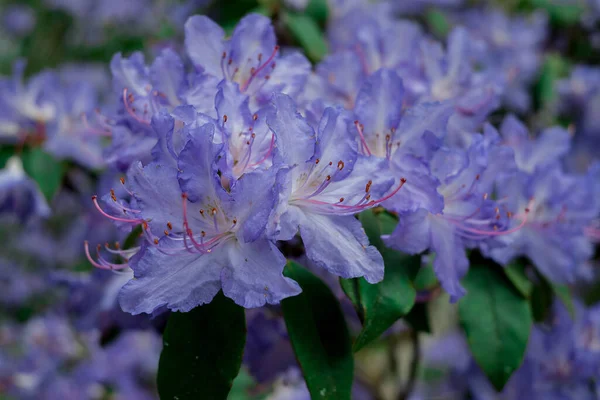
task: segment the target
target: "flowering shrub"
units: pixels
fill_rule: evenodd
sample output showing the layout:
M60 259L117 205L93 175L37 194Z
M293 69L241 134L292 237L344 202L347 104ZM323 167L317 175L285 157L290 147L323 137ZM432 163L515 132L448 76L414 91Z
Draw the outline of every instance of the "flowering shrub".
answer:
M0 331L0 397L11 399L323 399L531 399L596 398L600 393L600 338L597 258L600 239L600 130L599 7L592 2L538 0L515 2L309 0L143 2L46 1L1 6L8 59L0 59L5 76L0 77L0 300L4 309Z

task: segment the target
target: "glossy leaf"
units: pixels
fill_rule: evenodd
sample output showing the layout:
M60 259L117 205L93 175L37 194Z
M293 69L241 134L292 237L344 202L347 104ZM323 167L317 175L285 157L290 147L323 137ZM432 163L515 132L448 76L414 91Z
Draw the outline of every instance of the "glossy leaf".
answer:
M466 334L469 346L474 358L496 389L500 391L508 381L512 374L522 363L533 322L530 308L528 303L505 279L500 272L494 269L481 266L472 266L463 281L467 294L459 301L459 316L460 322Z
M415 303L416 291L410 281L415 271L419 269L421 261L419 256L409 256L386 247L381 239L381 235L391 233L396 223L395 219L387 213L369 210L360 214L360 219L371 244L377 247L384 259L385 267L385 275L383 280L376 284L370 284L361 278L359 282L359 294L364 317L363 327L354 344L354 350L358 351L366 345L376 339L402 317L408 313Z
M303 291L300 295L282 300L282 308L290 340L301 368L312 399L350 400L351 396L351 390L354 368L354 364L350 337L343 314L338 301L327 285L314 275L295 262L289 261L283 274L298 282Z
M50 155L39 148L35 148L24 152L22 156L23 166L26 172L38 185L47 200L51 201L60 188L65 170L64 165Z
M361 304L360 293L360 288L359 284L360 280L357 278L347 279L339 278L342 289L353 305L361 322L365 321L364 320L364 310Z
M238 375L241 366L246 334L244 309L239 306L219 292L212 302L198 307L186 313L171 313L163 338L164 347L160 359L157 379L159 395L163 399L226 399L231 389L234 378Z
M529 297L533 290L534 286L527 276L525 272L525 265L521 263L517 262L513 262L503 269L505 273L516 289L525 297Z

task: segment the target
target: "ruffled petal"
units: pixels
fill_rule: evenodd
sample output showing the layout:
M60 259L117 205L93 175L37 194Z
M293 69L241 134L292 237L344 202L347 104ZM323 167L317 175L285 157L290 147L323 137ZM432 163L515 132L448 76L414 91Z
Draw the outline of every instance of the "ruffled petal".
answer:
M177 53L168 48L163 50L150 67L150 77L154 90L158 91L158 102L165 102L174 107L180 103L180 97L181 93L185 87L186 80L183 62Z
M222 256L220 252L209 253L201 255L184 252L180 252L175 256L166 254L160 251L156 247L144 246L137 255L130 260L130 265L134 272L134 279L130 280L122 289L119 295L119 302L123 310L132 314L150 313L159 308L165 306L173 311L186 312L197 306L210 302L221 288L221 282Z
M306 162L311 159L315 151L316 136L313 130L302 116L297 111L296 106L293 101L289 96L282 94L274 94L272 101L273 108L270 115L267 115L267 123L276 136L277 149L276 156L283 162L290 166L295 166L302 165Z
M387 246L411 254L418 254L423 252L431 246L431 229L428 210L420 209L414 212L400 214L398 223L395 229L391 235L383 235L382 238Z
M455 234L452 225L440 218L433 218L431 221L431 250L436 253L433 263L433 267L436 275L445 291L450 295L451 302L455 302L466 294L466 290L461 286L460 281L467 271L469 266L469 262L463 245L461 241Z
M374 246L370 246L366 234L358 220L351 216L329 216L306 212L301 215L299 225L307 256L318 266L338 276L345 278L364 277L369 283L375 283L383 280L384 270L383 258Z
M298 284L291 279L283 276L283 269L286 262L285 258L273 243L265 240L261 240L244 244L240 242L232 243L227 249L229 260L228 266L221 271L221 280L224 294L235 301L239 305L246 308L260 307L266 304L278 304L282 299L299 294L301 290Z
M197 15L189 18L185 24L185 45L187 53L197 69L202 72L218 77L222 79L224 77L221 65L223 53L225 50L224 40L225 34L222 28L208 17Z

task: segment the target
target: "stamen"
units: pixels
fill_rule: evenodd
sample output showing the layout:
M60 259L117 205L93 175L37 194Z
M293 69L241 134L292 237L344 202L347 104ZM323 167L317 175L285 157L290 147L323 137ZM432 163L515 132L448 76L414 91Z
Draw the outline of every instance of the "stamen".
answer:
M322 201L305 198L304 200L312 204L318 205L329 206L342 209L348 212L357 212L374 206L383 202L387 200L396 194L402 187L406 182L406 178L400 178L400 184L394 190L385 196L379 199L375 200L369 200L371 195L367 193L365 197L355 205L348 205L336 203L330 203ZM367 183L367 189L370 189L372 182ZM367 203L361 203L365 200L367 200Z
M91 127L88 123L87 115L85 113L81 113L81 117L84 127L90 132L101 136L105 136L109 137L113 134L112 133L109 129L108 131L98 129Z
M274 134L272 134L270 145L267 151L263 157L258 161L255 163L250 164L247 166L251 168L261 164L269 158L272 152L274 147L274 143L275 139ZM318 164L318 159L317 162Z
M498 231L498 227L495 223L492 227L493 231L489 231L477 229L460 223L459 221L449 218L445 219L457 227L463 232L458 232L462 236L471 239L480 239L483 235L483 237L490 236L498 236L507 235L518 231L526 225L528 219L528 215L531 209L528 206L525 210L524 216L519 225L510 229L502 231ZM478 222L485 223L486 221L470 221L466 220L463 222L472 224ZM488 224L492 221L487 221Z
M106 217L116 221L129 223L133 223L137 224L146 222L141 219L129 219L113 216L105 212L100 206L97 200L97 196L95 194L92 198L93 203L100 213Z
M100 269L109 270L117 270L124 269L130 266L127 264L114 264L108 262L100 256L99 252L99 248L97 246L97 254L100 262L96 262L91 256L89 249L89 243L86 239L84 242L84 250L86 257L91 264L95 267Z
M219 228L218 230L217 214L217 210L218 209L214 208L211 210L213 217L213 222L215 230L216 231L218 232Z
M222 53L222 57L221 62L220 64L223 75L224 78L230 80L232 79L229 77L225 67L224 62L227 56L227 54L225 51Z
M362 146L364 152L366 149L366 153L369 157L372 154L366 142L363 131L363 125L358 122L360 121L354 121L354 123L356 127L359 134Z
M124 88L123 91L123 100L124 106L127 112L137 121L145 125L150 125L150 122L147 121L139 117L135 114L135 109L131 108L129 104L129 99L132 103L133 101L133 96L131 93L129 98L128 100L127 92L128 88Z
M240 90L241 92L245 92L248 88L255 77L269 64L273 61L276 55L279 50L279 46L277 45L276 45L271 55L267 60L267 61L255 69L253 67L251 70L251 75L247 81L243 84Z

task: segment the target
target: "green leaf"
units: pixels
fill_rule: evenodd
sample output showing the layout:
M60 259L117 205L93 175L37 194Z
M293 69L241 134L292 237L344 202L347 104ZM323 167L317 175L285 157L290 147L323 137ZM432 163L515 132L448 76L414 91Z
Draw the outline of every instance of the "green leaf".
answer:
M246 334L244 309L219 292L212 302L198 307L186 313L171 313L163 338L164 347L160 359L157 379L159 395L163 399L226 399L231 389L233 381L240 369Z
M467 294L459 301L459 318L462 326L465 331L470 349L476 361L487 376L492 384L498 391L502 389L512 374L522 363L533 322L530 308L528 302L515 290L505 280L501 273L493 269L482 266L472 266L463 281Z
M555 87L556 82L567 74L569 69L569 65L567 60L557 54L548 54L541 69L541 71L536 90L539 104L544 109L548 110L553 108L558 98L558 93Z
M575 316L575 307L568 286L564 285L555 284L547 280L545 277L538 273L539 283L534 287L531 298L531 306L534 318L536 322L543 322L548 318L555 296L562 302L573 319Z
M408 313L415 303L416 291L411 283L411 277L420 266L421 261L419 256L409 256L386 247L381 239L381 234L388 234L392 232L396 223L395 218L384 212L377 213L372 210L368 210L360 214L359 218L371 244L375 246L383 256L385 267L385 275L383 280L376 284L370 284L362 278L359 281L359 294L364 316L363 328L354 344L354 351L358 351L366 345L376 339L399 319Z
M361 304L360 296L359 279L357 278L346 279L340 278L340 284L344 292L349 299L352 303L356 311L361 322L364 321L364 310Z
M430 254L430 261L426 266L419 269L417 274L414 280L414 284L415 288L419 291L430 290L438 286L439 282L437 278L433 269L433 260L436 254Z
M47 200L51 201L60 188L62 180L65 170L64 165L38 147L27 151L22 154L23 167L27 173L38 185Z
M310 16L289 11L283 13L282 18L284 22L291 34L305 51L309 59L314 62L320 61L328 52L327 44L323 35L323 34L318 25Z
M295 262L289 261L283 273L298 282L303 291L300 295L282 300L282 308L290 340L303 373L312 399L350 400L351 396L351 389L353 377L354 363L351 344L351 340L341 308L335 296L321 280Z
M228 36L232 34L234 30L242 16L238 17L240 18L235 18L221 23L222 26L225 32ZM250 13L255 13L270 17L273 15L273 8L262 4L248 11Z
M248 392L256 383L252 377L246 370L245 368L242 368L237 376L234 381L230 392L226 400L247 400L252 398Z
M574 2L568 3L563 0L529 0L534 8L541 9L545 9L549 15L553 23L559 26L571 25L579 22L584 11L584 9L581 5Z
M534 286L527 276L525 272L525 264L517 262L513 262L503 269L505 273L514 286L524 297L529 298L533 292Z
M575 318L575 308L571 294L568 286L564 285L559 285L551 283L550 282L550 286L555 295L560 299L567 309L572 318Z
M552 290L546 280L542 278L539 284L535 285L532 291L530 301L530 305L532 312L533 317L535 322L542 322L546 320L549 315L549 312L552 305L553 299L553 295Z
M450 30L451 26L445 14L440 11L435 9L432 9L427 12L425 16L427 23L431 30L436 36L441 37L446 37Z
M305 14L309 16L317 22L322 25L323 25L327 22L329 11L327 0L310 0L307 6L304 11Z

